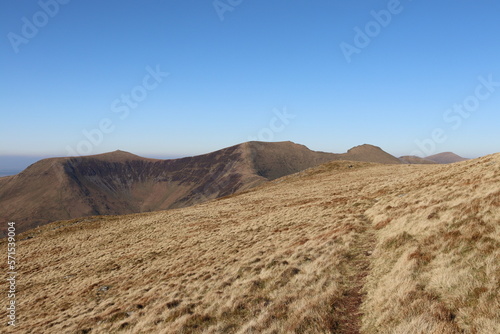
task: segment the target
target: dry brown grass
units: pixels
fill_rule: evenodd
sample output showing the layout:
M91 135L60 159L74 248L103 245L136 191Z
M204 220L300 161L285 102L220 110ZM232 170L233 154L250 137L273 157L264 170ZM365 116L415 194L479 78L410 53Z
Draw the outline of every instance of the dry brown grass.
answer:
M500 255L500 154L476 160L433 169L431 173L422 173L401 183L399 191L383 198L367 211L375 226L379 226L371 271L365 289L368 295L363 308L367 316L363 318L363 332L371 333L500 333L500 267L499 263Z
M499 176L500 154L481 159L447 166L385 165L350 162L334 162L280 179L246 193L183 209L117 217L96 217L51 224L21 235L34 237L18 243L20 265L18 273L19 333L359 333L426 333L495 333L500 324L498 316L500 271L499 258ZM1 251L6 251L2 240Z

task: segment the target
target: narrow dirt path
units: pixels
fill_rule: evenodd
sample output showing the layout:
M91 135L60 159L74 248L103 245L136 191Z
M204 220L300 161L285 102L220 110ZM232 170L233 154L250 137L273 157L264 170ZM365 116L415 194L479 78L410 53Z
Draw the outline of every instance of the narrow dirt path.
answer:
M345 274L342 282L343 292L341 297L336 300L332 307L336 320L331 329L331 333L354 334L360 333L362 315L361 306L364 300L365 294L363 290L366 278L370 270L371 256L376 241L375 232L369 219L363 214L357 216L360 226L355 241L346 257L346 261L340 269Z

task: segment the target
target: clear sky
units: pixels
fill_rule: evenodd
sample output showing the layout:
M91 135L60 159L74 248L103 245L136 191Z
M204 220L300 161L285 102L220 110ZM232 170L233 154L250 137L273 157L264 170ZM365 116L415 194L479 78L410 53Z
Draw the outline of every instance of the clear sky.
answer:
M278 141L291 140L317 150L341 153L354 146L366 143L377 145L394 155L451 151L466 157L474 157L500 151L500 2L483 0L397 1L295 0L202 0L126 1L66 0L16 1L0 1L0 82L1 100L0 155L67 155L71 153L94 154L120 149L145 156L181 156L205 153L250 140Z

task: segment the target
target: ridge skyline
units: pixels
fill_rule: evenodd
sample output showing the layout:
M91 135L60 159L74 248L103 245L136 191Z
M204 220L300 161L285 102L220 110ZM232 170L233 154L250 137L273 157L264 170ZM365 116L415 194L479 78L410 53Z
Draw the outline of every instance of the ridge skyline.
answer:
M32 164L38 161L49 158L78 157L78 156L61 155L57 154L23 155L4 155L0 154L0 177L14 175L20 172ZM217 151L222 148L220 148L207 152L201 152L193 154L186 154L176 155L167 153L163 154L146 154L139 152L134 152L129 150L116 148L118 149L104 152L99 152L87 155L80 155L80 157L106 154L118 151L125 152L145 158L163 160L169 160L189 157L193 157ZM288 142L300 144L314 151L321 152L333 153L335 152L318 150L307 145L289 140L284 141L273 141L268 143L273 143ZM456 152L444 151L434 154L452 153L467 159L474 159L482 156L474 156L458 154ZM404 157L409 156L410 151L402 154L394 154L384 149L383 150L396 157ZM363 143L349 148L344 151L347 152L354 147L365 145L369 145L377 147L382 147L374 144ZM238 143L233 145L225 146L223 147L229 147L253 141L245 141L247 142ZM425 156L419 156L419 158L428 158ZM487 154L492 154L497 152L491 152ZM256 141L259 142L269 142L267 141Z

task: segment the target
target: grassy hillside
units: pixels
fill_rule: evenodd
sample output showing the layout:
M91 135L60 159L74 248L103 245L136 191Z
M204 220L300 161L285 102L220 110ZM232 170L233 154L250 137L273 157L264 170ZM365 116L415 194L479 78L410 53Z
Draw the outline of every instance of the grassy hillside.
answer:
M451 165L381 165L369 163L336 161L276 180L241 194L182 209L124 216L93 217L53 223L20 235L19 250L19 326L16 330L26 333L359 333L497 333L499 328L500 240L500 154ZM6 253L6 243L2 239L0 249Z

